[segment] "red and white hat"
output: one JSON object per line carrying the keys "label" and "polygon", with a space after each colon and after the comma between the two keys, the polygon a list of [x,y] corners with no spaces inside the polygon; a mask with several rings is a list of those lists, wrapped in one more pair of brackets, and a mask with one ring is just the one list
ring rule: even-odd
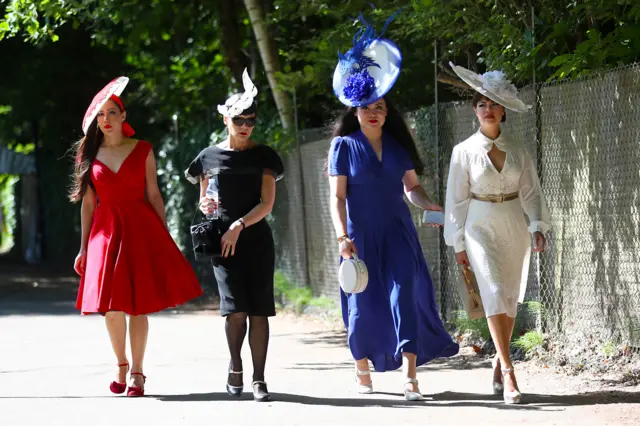
{"label": "red and white hat", "polygon": [[96,94],[91,103],[84,116],[82,127],[85,136],[88,130],[88,129],[100,110],[109,99],[113,95],[119,96],[123,92],[129,81],[129,77],[121,76],[108,83],[98,94]]}

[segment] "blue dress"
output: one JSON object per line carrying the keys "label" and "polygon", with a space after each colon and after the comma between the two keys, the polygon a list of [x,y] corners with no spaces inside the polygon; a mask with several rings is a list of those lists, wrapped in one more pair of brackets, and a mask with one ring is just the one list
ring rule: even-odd
{"label": "blue dress", "polygon": [[402,179],[406,171],[414,169],[414,165],[403,147],[387,134],[383,134],[382,162],[380,161],[363,133],[360,130],[347,136],[333,138],[329,154],[329,174],[347,176],[347,220],[348,232],[369,272],[368,288],[363,293],[347,295],[341,291],[342,315],[348,334],[348,343],[354,359],[369,358],[376,371],[395,370],[402,366],[402,351],[417,354],[417,365],[422,365],[435,358],[452,356],[458,353],[459,348],[444,328],[437,309],[432,281],[409,209],[403,197],[404,189]]}

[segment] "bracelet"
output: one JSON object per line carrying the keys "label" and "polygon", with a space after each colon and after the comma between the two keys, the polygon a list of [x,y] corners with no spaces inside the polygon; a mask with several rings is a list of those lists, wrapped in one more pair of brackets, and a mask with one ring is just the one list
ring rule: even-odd
{"label": "bracelet", "polygon": [[341,243],[346,240],[350,238],[349,237],[346,233],[345,235],[343,235],[337,238],[338,243]]}
{"label": "bracelet", "polygon": [[242,229],[243,231],[246,227],[246,225],[243,219],[241,217],[238,221],[240,222],[242,226]]}

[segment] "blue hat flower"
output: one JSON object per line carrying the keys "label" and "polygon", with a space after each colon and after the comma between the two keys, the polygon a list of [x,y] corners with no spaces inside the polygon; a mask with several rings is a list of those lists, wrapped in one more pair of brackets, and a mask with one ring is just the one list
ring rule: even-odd
{"label": "blue hat flower", "polygon": [[343,55],[338,51],[339,62],[334,72],[333,81],[333,89],[340,102],[351,107],[355,107],[368,105],[383,97],[394,85],[399,75],[401,69],[402,55],[397,45],[390,40],[381,38],[389,24],[400,11],[396,11],[387,21],[381,34],[377,35],[371,23],[367,22],[361,12],[360,19],[365,27],[356,33],[353,40],[354,46]]}

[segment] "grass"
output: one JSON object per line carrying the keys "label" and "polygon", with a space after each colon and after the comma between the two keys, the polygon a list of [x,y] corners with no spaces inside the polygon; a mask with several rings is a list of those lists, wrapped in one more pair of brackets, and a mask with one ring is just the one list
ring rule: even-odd
{"label": "grass", "polygon": [[326,296],[314,297],[310,287],[303,287],[297,286],[284,276],[281,271],[276,271],[274,278],[274,292],[276,302],[279,308],[290,307],[297,315],[301,314],[309,307],[313,307],[330,312],[336,310],[336,305],[334,301]]}
{"label": "grass", "polygon": [[611,358],[617,354],[618,350],[614,342],[607,342],[602,348],[603,353],[607,358]]}
{"label": "grass", "polygon": [[543,334],[537,331],[533,330],[527,332],[523,335],[517,338],[512,342],[514,346],[518,348],[523,350],[526,354],[530,354],[539,351],[543,349],[545,344],[545,338]]}

